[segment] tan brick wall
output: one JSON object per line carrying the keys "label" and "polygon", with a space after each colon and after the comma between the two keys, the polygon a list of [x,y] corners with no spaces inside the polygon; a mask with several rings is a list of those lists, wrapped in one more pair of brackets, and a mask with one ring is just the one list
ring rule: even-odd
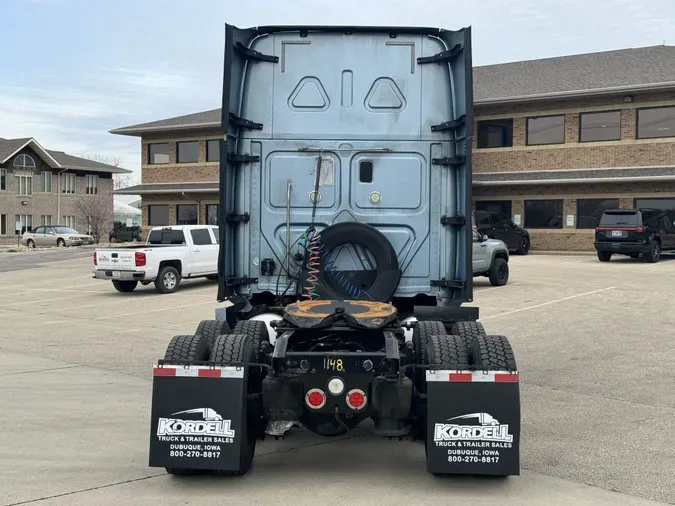
{"label": "tan brick wall", "polygon": [[[675,164],[675,138],[635,140],[636,126],[636,108],[648,106],[675,105],[675,93],[635,95],[634,101],[629,103],[623,102],[623,96],[563,101],[544,101],[536,103],[494,107],[476,107],[476,124],[481,119],[510,117],[514,119],[513,147],[478,149],[474,137],[473,172],[496,172],[511,171],[577,169],[611,167],[662,165]],[[612,110],[621,109],[621,141],[579,143],[579,120],[581,112]],[[556,145],[526,146],[526,120],[527,116],[558,114],[565,114],[565,143]]]}
{"label": "tan brick wall", "polygon": [[[77,210],[76,201],[81,198],[94,198],[100,200],[102,206],[109,206],[111,214],[113,207],[113,180],[108,175],[98,174],[98,194],[93,196],[86,196],[86,180],[83,172],[76,172],[76,194],[60,194],[60,212],[58,211],[59,205],[59,190],[58,169],[52,169],[34,152],[29,147],[19,152],[28,154],[36,161],[36,169],[32,171],[33,181],[33,196],[19,196],[16,181],[17,173],[12,165],[13,159],[9,161],[6,167],[7,173],[7,191],[0,191],[0,215],[6,215],[6,235],[14,235],[15,215],[27,215],[32,216],[33,228],[41,225],[41,215],[51,216],[51,224],[58,224],[61,216],[76,216],[76,226],[80,232],[86,232],[85,222]],[[52,173],[51,192],[41,193],[41,174],[44,170]]]}
{"label": "tan brick wall", "polygon": [[[593,251],[594,230],[576,229],[577,220],[576,207],[578,198],[605,198],[610,197],[619,199],[619,208],[630,208],[634,207],[634,198],[647,197],[663,198],[668,197],[675,197],[675,182],[649,182],[636,184],[598,184],[576,185],[497,187],[475,187],[473,191],[473,200],[510,200],[512,204],[512,215],[521,214],[521,227],[525,224],[524,201],[536,199],[563,199],[563,229],[529,229],[532,250],[563,251]],[[574,226],[567,227],[567,215],[574,215]]]}
{"label": "tan brick wall", "polygon": [[[144,135],[141,141],[142,147],[142,183],[188,182],[207,181],[217,181],[219,177],[219,162],[206,162],[206,140],[222,138],[222,133],[218,130],[199,132],[187,132],[179,135],[174,132],[169,134],[160,134]],[[199,140],[198,163],[177,163],[177,142]],[[149,164],[148,153],[148,145],[152,143],[169,143],[169,164]]]}
{"label": "tan brick wall", "polygon": [[[169,205],[169,225],[175,225],[177,220],[176,211],[177,204],[196,204],[194,200],[186,198],[179,194],[167,194],[165,195],[146,195],[142,197],[142,208],[143,238],[145,239],[149,230],[155,226],[149,224],[148,205]],[[206,206],[210,204],[219,204],[218,195],[214,194],[206,194],[194,195],[199,202],[200,212],[199,224],[206,224]]]}

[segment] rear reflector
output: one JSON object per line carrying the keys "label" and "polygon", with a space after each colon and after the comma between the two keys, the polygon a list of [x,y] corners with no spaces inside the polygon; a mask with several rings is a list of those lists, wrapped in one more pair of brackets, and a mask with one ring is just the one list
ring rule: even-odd
{"label": "rear reflector", "polygon": [[97,265],[97,257],[96,252],[94,252],[93,257],[93,261],[94,265]]}
{"label": "rear reflector", "polygon": [[212,378],[243,378],[243,369],[238,367],[230,366],[217,367],[203,366],[164,365],[153,367],[153,376],[191,377]]}
{"label": "rear reflector", "polygon": [[519,380],[519,373],[515,371],[452,371],[442,370],[444,371],[426,371],[426,378],[427,382],[431,381],[440,382],[486,382],[517,383]]}

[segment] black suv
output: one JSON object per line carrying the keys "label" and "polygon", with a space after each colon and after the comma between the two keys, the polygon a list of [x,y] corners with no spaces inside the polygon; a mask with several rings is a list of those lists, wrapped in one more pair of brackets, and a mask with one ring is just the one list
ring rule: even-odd
{"label": "black suv", "polygon": [[627,255],[633,258],[638,258],[641,254],[647,262],[653,263],[658,261],[663,250],[675,250],[675,228],[664,210],[650,209],[623,209],[621,210],[609,210],[604,212],[596,229],[594,246],[599,260],[605,262],[610,260],[613,254]]}
{"label": "black suv", "polygon": [[530,237],[529,232],[515,224],[509,217],[499,214],[478,210],[473,213],[473,223],[474,229],[492,239],[497,239],[502,241],[506,244],[509,251],[524,255],[528,254],[530,247]]}

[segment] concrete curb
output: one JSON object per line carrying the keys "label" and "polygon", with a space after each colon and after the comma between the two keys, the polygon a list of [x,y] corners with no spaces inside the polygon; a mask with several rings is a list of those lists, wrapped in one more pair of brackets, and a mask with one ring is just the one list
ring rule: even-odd
{"label": "concrete curb", "polygon": [[529,254],[534,255],[549,255],[568,256],[572,256],[587,255],[591,256],[596,255],[596,251],[556,251],[534,250],[530,250]]}

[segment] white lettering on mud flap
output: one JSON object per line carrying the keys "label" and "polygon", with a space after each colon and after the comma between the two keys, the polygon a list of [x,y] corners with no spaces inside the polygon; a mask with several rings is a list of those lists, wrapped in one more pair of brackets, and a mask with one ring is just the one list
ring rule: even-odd
{"label": "white lettering on mud flap", "polygon": [[[509,432],[509,424],[501,424],[497,419],[486,413],[471,413],[447,419],[447,423],[436,423],[434,427],[434,441],[437,447],[451,447],[448,451],[448,461],[464,463],[498,463],[500,454],[498,448],[512,448],[513,436]],[[462,420],[478,422],[471,425],[457,423]]]}
{"label": "white lettering on mud flap", "polygon": [[[172,418],[158,418],[157,438],[163,442],[188,443],[221,443],[230,444],[234,442],[235,432],[231,427],[231,420],[225,420],[214,410],[210,408],[198,408],[172,413]],[[220,454],[220,446],[216,445],[189,444],[185,445],[179,444],[171,444],[171,456],[182,457],[198,457],[217,458]],[[188,420],[181,418],[173,418],[173,416],[184,414],[200,414],[204,420]]]}

